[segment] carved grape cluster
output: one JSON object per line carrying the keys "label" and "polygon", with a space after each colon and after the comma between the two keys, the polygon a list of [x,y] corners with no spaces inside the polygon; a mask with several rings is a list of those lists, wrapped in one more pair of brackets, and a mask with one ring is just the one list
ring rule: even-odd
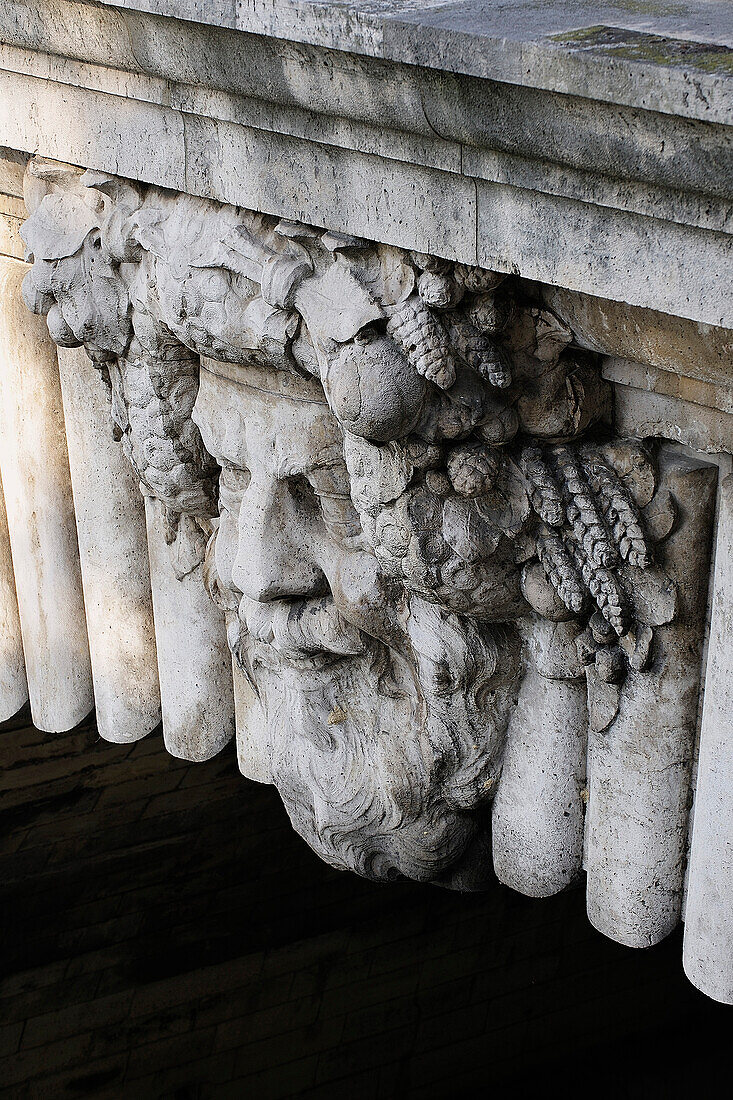
{"label": "carved grape cluster", "polygon": [[413,436],[403,444],[376,446],[352,437],[347,442],[346,453],[354,499],[364,530],[385,575],[457,612],[487,618],[514,618],[522,604],[511,546],[511,533],[521,528],[529,513],[516,468],[508,457],[483,444],[430,445]]}

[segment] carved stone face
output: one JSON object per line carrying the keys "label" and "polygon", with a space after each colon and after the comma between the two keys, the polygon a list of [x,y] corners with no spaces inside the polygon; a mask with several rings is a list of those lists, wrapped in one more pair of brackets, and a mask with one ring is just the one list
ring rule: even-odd
{"label": "carved stone face", "polygon": [[214,551],[215,582],[229,612],[230,645],[260,698],[266,718],[264,737],[273,777],[298,831],[329,862],[378,879],[401,873],[424,880],[440,878],[481,834],[479,805],[487,800],[498,772],[508,708],[514,689],[514,648],[509,638],[470,623],[383,578],[352,502],[341,429],[317,385],[280,372],[232,369],[213,364],[216,374],[204,367],[194,415],[207,448],[221,465],[220,520]]}

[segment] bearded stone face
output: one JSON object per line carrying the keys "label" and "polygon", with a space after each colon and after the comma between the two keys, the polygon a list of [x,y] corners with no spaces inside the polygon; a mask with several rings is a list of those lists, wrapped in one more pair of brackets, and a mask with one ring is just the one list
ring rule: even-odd
{"label": "bearded stone face", "polygon": [[465,619],[385,573],[361,524],[355,480],[344,459],[344,432],[327,404],[320,385],[285,372],[230,367],[205,361],[194,415],[206,447],[221,465],[219,526],[213,550],[214,590],[228,612],[230,646],[260,701],[265,726],[253,735],[264,743],[272,780],[278,787],[296,829],[331,864],[380,880],[398,875],[470,885],[476,881],[487,806],[500,769],[505,729],[516,686],[516,644],[510,631]]}

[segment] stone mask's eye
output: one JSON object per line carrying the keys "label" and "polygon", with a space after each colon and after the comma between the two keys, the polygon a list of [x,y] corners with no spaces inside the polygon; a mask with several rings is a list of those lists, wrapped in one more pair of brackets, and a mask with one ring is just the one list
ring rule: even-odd
{"label": "stone mask's eye", "polygon": [[348,471],[343,461],[329,466],[320,466],[309,472],[309,480],[316,493],[320,497],[342,497],[350,500],[350,484]]}
{"label": "stone mask's eye", "polygon": [[318,467],[309,472],[308,479],[317,498],[324,523],[331,536],[340,543],[348,542],[361,534],[361,525],[359,517],[351,501],[348,471],[343,463],[336,463],[332,465]]}
{"label": "stone mask's eye", "polygon": [[222,466],[219,483],[219,494],[220,506],[229,511],[237,511],[241,504],[242,497],[249,485],[251,478],[250,472],[244,468],[229,466]]}
{"label": "stone mask's eye", "polygon": [[317,508],[317,502],[313,487],[307,477],[303,475],[299,475],[288,480],[288,486],[292,497],[299,506],[313,510]]}

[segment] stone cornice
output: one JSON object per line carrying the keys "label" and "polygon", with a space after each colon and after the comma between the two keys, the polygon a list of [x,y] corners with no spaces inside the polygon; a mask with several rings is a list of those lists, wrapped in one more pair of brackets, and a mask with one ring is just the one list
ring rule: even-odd
{"label": "stone cornice", "polygon": [[[531,42],[505,41],[499,50],[497,22],[470,34],[457,4],[397,19],[385,4],[358,13],[354,5],[240,5],[239,30],[228,29],[225,10],[199,23],[75,0],[5,0],[0,49],[0,144],[275,214],[378,239],[714,325],[731,325],[730,306],[724,286],[730,266],[730,141],[725,44],[701,45],[707,4],[694,7],[686,32],[682,22],[669,23],[668,35],[694,34],[701,41],[674,56],[662,52],[646,67],[618,42],[590,47],[543,45],[555,68],[543,85]],[[523,72],[501,69],[516,50],[526,50]],[[416,49],[386,48],[398,30]],[[586,84],[570,82],[564,74],[575,66],[586,71]],[[675,99],[666,95],[672,81],[688,88]],[[655,101],[642,92],[646,80],[659,90]],[[497,64],[478,63],[490,45]],[[647,30],[664,31],[664,21],[647,21]],[[460,41],[471,65],[454,57]],[[604,72],[618,94],[603,93]]]}
{"label": "stone cornice", "polygon": [[447,2],[443,0],[222,0],[212,3],[189,0],[104,0],[104,5],[314,45],[387,60],[618,103],[712,121],[726,121],[730,117],[733,33],[733,19],[720,3],[698,2],[672,8],[662,3],[566,2],[554,0],[538,5],[521,0],[510,2]]}

